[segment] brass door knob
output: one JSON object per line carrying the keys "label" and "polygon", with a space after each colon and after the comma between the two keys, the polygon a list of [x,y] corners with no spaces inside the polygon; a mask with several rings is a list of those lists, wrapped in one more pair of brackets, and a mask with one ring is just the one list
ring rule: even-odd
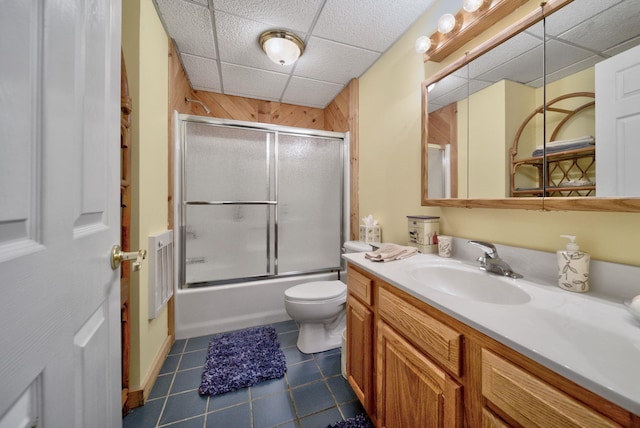
{"label": "brass door knob", "polygon": [[136,252],[122,252],[120,245],[113,245],[111,253],[111,266],[113,270],[118,269],[123,261],[128,260],[135,260],[132,266],[132,271],[139,271],[141,267],[143,260],[146,259],[147,254],[147,250],[140,250]]}

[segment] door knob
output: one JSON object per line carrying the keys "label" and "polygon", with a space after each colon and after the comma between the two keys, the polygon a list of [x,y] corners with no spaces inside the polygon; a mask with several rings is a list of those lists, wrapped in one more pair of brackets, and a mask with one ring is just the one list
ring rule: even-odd
{"label": "door knob", "polygon": [[147,250],[140,250],[136,252],[122,252],[120,245],[113,245],[111,253],[111,266],[114,271],[119,268],[122,261],[131,260],[135,260],[132,265],[132,271],[139,271],[141,267],[143,259],[146,259],[147,254]]}

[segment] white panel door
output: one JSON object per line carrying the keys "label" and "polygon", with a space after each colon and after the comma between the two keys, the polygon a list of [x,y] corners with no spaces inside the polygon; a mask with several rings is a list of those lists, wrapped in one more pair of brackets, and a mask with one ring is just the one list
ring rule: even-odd
{"label": "white panel door", "polygon": [[121,427],[120,404],[120,379],[119,274],[110,268],[110,249],[120,240],[119,171],[120,0],[0,0],[0,219],[0,427]]}
{"label": "white panel door", "polygon": [[637,164],[640,157],[640,144],[637,139],[640,134],[640,45],[597,64],[595,68],[596,100],[596,180],[597,196],[640,197],[640,169]]}

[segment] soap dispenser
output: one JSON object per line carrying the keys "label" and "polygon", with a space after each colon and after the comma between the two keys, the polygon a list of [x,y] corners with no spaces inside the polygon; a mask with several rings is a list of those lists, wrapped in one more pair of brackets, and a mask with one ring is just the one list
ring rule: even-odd
{"label": "soap dispenser", "polygon": [[589,272],[590,254],[580,251],[579,245],[575,243],[575,236],[569,235],[559,235],[570,240],[565,249],[557,252],[558,272],[558,284],[560,288],[570,291],[577,292],[587,292],[589,289]]}

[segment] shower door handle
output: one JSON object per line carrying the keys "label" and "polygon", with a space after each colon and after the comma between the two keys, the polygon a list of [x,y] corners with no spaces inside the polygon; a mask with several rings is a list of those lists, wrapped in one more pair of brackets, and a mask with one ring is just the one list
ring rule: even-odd
{"label": "shower door handle", "polygon": [[146,259],[147,254],[147,250],[140,250],[136,252],[122,252],[120,245],[113,245],[111,253],[111,266],[113,270],[118,269],[123,261],[132,260],[136,260],[132,265],[133,271],[139,271],[141,267],[143,259]]}

